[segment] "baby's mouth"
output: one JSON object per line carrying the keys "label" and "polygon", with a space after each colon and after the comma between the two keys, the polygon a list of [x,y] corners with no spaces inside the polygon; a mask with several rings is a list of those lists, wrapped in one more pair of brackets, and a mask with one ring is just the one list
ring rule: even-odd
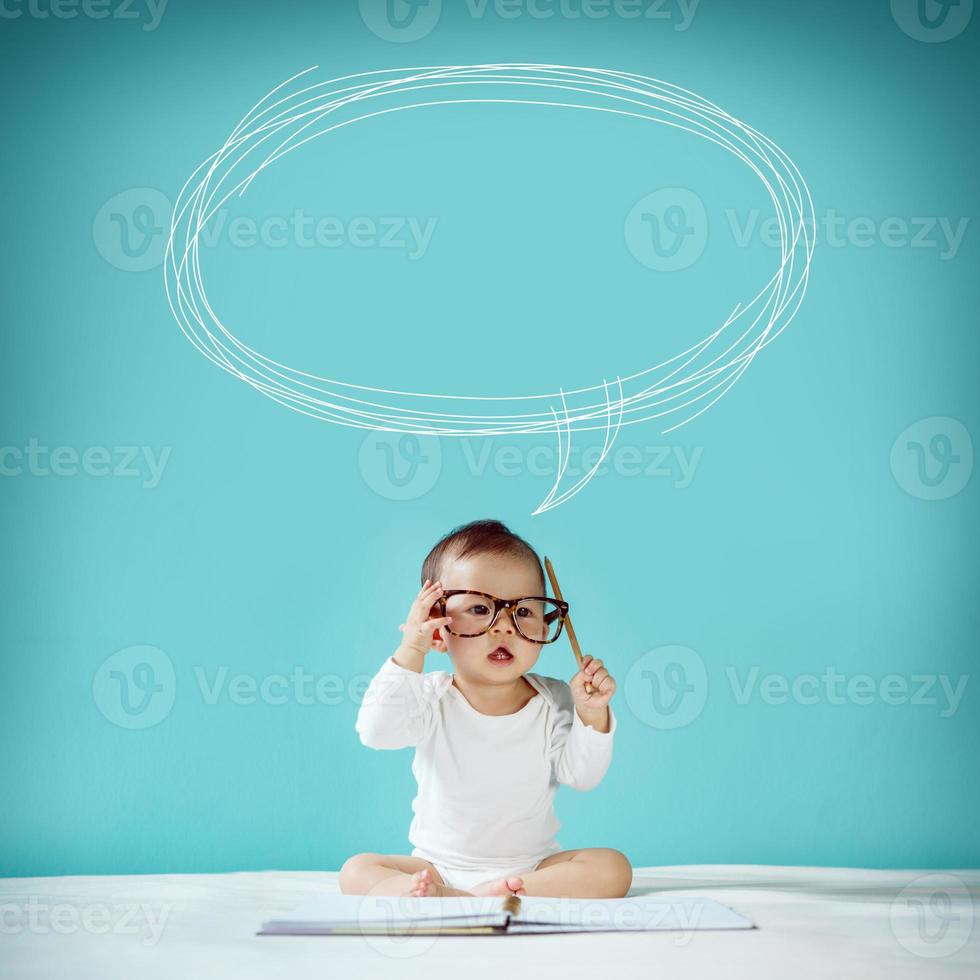
{"label": "baby's mouth", "polygon": [[499,647],[488,655],[488,660],[495,663],[505,664],[513,661],[514,657],[506,648],[501,646]]}

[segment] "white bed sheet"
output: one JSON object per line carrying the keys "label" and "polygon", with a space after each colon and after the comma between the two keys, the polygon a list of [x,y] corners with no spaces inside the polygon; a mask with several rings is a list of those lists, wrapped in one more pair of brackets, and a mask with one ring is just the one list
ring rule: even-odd
{"label": "white bed sheet", "polygon": [[636,868],[632,892],[709,896],[745,914],[759,926],[753,931],[475,937],[261,937],[254,934],[262,921],[284,913],[322,890],[338,891],[337,872],[245,872],[222,874],[103,876],[0,879],[0,975],[6,980],[45,978],[152,980],[284,978],[365,977],[432,978],[456,969],[469,980],[554,970],[565,980],[621,977],[692,978],[719,977],[755,980],[933,977],[980,978],[980,870],[946,872],[759,866],[680,866]]}

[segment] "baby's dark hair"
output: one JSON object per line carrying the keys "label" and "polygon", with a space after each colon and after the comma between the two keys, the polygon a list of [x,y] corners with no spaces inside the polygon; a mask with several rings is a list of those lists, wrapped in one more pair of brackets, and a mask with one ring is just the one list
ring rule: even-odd
{"label": "baby's dark hair", "polygon": [[437,581],[441,575],[444,562],[451,559],[461,559],[471,555],[481,554],[513,556],[527,561],[534,565],[540,577],[541,585],[541,595],[546,595],[544,570],[539,556],[527,541],[512,532],[500,520],[479,520],[457,527],[444,536],[433,548],[423,562],[421,577],[423,584],[426,579]]}

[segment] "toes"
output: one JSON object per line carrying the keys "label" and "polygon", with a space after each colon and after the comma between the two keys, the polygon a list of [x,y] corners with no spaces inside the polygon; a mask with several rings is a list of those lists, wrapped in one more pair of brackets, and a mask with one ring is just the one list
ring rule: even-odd
{"label": "toes", "polygon": [[427,893],[430,883],[428,879],[429,873],[426,868],[421,871],[413,873],[411,881],[410,895],[417,897],[424,897]]}

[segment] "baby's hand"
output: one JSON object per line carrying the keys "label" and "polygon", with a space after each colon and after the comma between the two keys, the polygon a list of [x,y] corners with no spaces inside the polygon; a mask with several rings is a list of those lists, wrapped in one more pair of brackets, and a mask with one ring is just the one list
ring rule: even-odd
{"label": "baby's hand", "polygon": [[[583,711],[595,711],[607,707],[616,689],[616,682],[602,665],[603,661],[584,654],[582,669],[571,679],[570,686],[575,706]],[[590,682],[594,693],[588,694],[585,689],[586,681]]]}
{"label": "baby's hand", "polygon": [[439,627],[451,623],[451,617],[432,616],[440,611],[436,603],[443,593],[442,583],[432,583],[427,579],[422,588],[413,602],[407,615],[406,622],[397,627],[405,634],[401,644],[424,657],[433,646],[433,633]]}

